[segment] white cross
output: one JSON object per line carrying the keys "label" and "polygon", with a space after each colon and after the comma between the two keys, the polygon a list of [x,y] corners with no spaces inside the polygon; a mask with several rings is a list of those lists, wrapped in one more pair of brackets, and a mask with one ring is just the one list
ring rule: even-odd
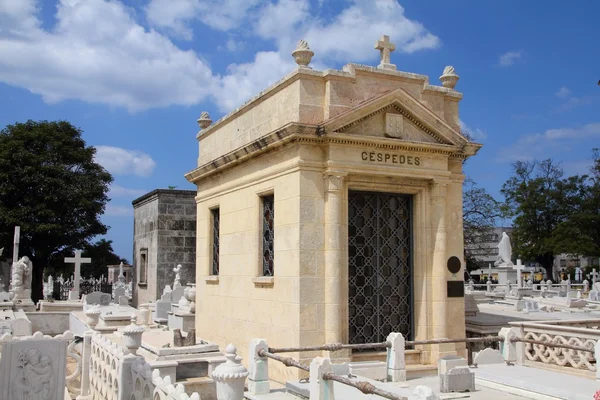
{"label": "white cross", "polygon": [[390,53],[395,50],[395,44],[391,43],[388,35],[382,35],[381,39],[375,43],[375,49],[380,50],[380,62],[379,67],[382,68],[395,69],[395,65],[391,64],[390,59]]}
{"label": "white cross", "polygon": [[16,263],[18,260],[19,247],[20,237],[20,226],[15,226],[14,237],[13,257],[13,263]]}
{"label": "white cross", "polygon": [[81,271],[80,273],[81,264],[91,263],[91,258],[82,258],[81,256],[82,250],[75,250],[75,257],[66,257],[64,260],[65,263],[74,263],[75,267],[75,273],[73,290],[76,294],[78,300],[79,293],[80,279]]}
{"label": "white cross", "polygon": [[513,266],[513,269],[517,270],[517,280],[518,288],[522,288],[522,272],[525,267],[524,264],[523,266],[520,259],[517,259],[517,263],[516,266]]}

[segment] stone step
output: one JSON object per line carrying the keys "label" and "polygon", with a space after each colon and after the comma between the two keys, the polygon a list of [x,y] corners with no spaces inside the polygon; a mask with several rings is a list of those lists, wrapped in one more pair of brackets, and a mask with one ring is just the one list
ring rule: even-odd
{"label": "stone step", "polygon": [[[383,352],[370,352],[352,353],[352,361],[355,362],[376,361],[380,361],[385,362],[386,360],[387,354],[384,350]],[[421,350],[405,350],[405,361],[406,365],[411,365],[420,364],[421,360]]]}

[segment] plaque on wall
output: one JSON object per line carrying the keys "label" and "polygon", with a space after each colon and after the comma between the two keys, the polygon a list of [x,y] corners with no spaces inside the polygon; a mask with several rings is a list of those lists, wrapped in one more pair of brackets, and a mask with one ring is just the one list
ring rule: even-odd
{"label": "plaque on wall", "polygon": [[449,298],[464,297],[464,283],[461,279],[456,281],[447,281],[447,297]]}
{"label": "plaque on wall", "polygon": [[448,259],[447,264],[447,270],[453,274],[455,274],[459,272],[461,268],[461,262],[459,258],[455,256],[453,256]]}

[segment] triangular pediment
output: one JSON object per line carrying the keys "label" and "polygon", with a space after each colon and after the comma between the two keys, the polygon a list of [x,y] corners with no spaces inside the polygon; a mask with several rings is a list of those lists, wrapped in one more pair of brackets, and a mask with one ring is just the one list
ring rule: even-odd
{"label": "triangular pediment", "polygon": [[468,140],[443,120],[405,91],[400,88],[364,102],[349,110],[322,124],[322,132],[327,133],[343,133],[352,135],[382,137],[403,141],[418,142],[459,146],[466,144]]}

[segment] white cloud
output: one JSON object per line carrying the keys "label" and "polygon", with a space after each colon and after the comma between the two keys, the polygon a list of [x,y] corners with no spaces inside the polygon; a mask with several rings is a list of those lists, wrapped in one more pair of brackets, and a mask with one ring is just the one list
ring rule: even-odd
{"label": "white cloud", "polygon": [[247,16],[249,10],[258,4],[260,0],[151,0],[146,9],[146,14],[149,22],[155,27],[165,29],[176,36],[189,41],[193,38],[191,24],[197,19],[214,29],[222,31],[227,31],[239,27]]}
{"label": "white cloud", "polygon": [[220,84],[220,90],[214,94],[217,105],[222,110],[230,110],[237,107],[292,71],[296,65],[291,57],[283,59],[278,52],[269,51],[257,53],[253,61],[245,64],[233,64],[228,67],[227,75],[222,78]]}
{"label": "white cloud", "polygon": [[147,177],[151,175],[156,165],[155,161],[147,154],[139,151],[134,151],[112,146],[96,146],[96,150],[95,161],[101,165],[112,174],[133,174],[138,176]]}
{"label": "white cloud", "polygon": [[516,52],[512,51],[510,51],[501,55],[499,61],[499,65],[502,66],[510,66],[514,64],[518,61],[522,59],[523,52],[521,51]]}
{"label": "white cloud", "polygon": [[554,94],[565,101],[553,110],[556,112],[563,112],[571,110],[580,106],[586,105],[591,103],[591,98],[587,97],[579,97],[573,96],[571,91],[566,87],[562,87]]}
{"label": "white cloud", "polygon": [[[231,37],[257,37],[274,43],[274,49],[258,52],[252,61],[229,65],[225,74],[214,74],[202,57],[191,50],[182,50],[161,32],[146,29],[136,21],[136,12],[121,0],[58,0],[54,26],[44,28],[38,16],[40,0],[0,0],[0,81],[29,90],[50,103],[71,99],[126,108],[131,112],[173,105],[195,105],[208,98],[214,99],[222,111],[229,111],[290,72],[296,67],[290,54],[300,38],[307,39],[316,54],[312,66],[319,68],[330,62],[378,62],[378,52],[373,49],[374,42],[384,33],[389,34],[400,52],[408,53],[440,47],[440,39],[428,31],[421,23],[407,18],[397,0],[349,0],[342,11],[326,20],[320,17],[318,7],[311,8],[308,0],[272,0],[259,7],[259,0],[151,0],[145,8],[147,21],[154,27],[179,38],[192,39],[193,24],[199,20],[215,29],[230,31]],[[243,43],[230,38],[224,46],[230,51],[237,51]]]}
{"label": "white cloud", "polygon": [[56,24],[51,30],[43,30],[36,15],[35,0],[24,0],[22,7],[14,7],[14,0],[0,0],[0,81],[25,88],[43,97],[46,102],[56,102],[67,99],[75,99],[124,107],[132,111],[175,104],[184,105],[196,104],[208,95],[215,82],[209,67],[202,62],[192,50],[184,51],[175,46],[169,39],[154,31],[147,31],[133,20],[133,12],[120,2],[103,0],[59,0],[57,5]]}
{"label": "white cloud", "polygon": [[487,137],[487,132],[479,128],[477,128],[473,129],[469,126],[461,119],[459,119],[459,124],[462,132],[470,135],[474,141],[483,141],[488,138]]}
{"label": "white cloud", "polygon": [[127,206],[113,205],[109,203],[106,207],[104,214],[106,216],[113,216],[117,217],[124,216],[133,216],[133,207],[131,206]]}
{"label": "white cloud", "polygon": [[571,91],[566,87],[562,86],[555,94],[556,96],[563,99],[567,98],[571,95]]}
{"label": "white cloud", "polygon": [[378,60],[378,52],[374,50],[374,43],[384,33],[389,34],[391,39],[396,45],[397,52],[411,53],[419,50],[434,49],[440,46],[441,42],[438,37],[432,34],[418,22],[408,19],[404,14],[404,9],[394,0],[352,0],[349,6],[327,22],[310,14],[310,5],[308,0],[279,0],[262,7],[254,25],[254,32],[261,38],[275,41],[278,50],[258,52],[252,62],[230,65],[226,75],[221,80],[215,95],[218,106],[223,111],[231,110],[290,72],[296,67],[291,54],[299,38],[306,39],[316,55],[311,66],[317,69],[332,61],[361,62],[369,60]]}
{"label": "white cloud", "polygon": [[541,157],[549,157],[552,150],[560,154],[568,152],[571,147],[584,140],[597,137],[600,138],[600,122],[585,125],[579,128],[567,128],[549,129],[542,133],[532,134],[522,136],[513,144],[505,148],[500,150],[498,160],[503,161],[531,160]]}
{"label": "white cloud", "polygon": [[149,191],[145,190],[128,188],[112,183],[108,195],[109,198],[123,197],[128,198],[136,198],[141,196],[147,193]]}
{"label": "white cloud", "polygon": [[261,37],[275,39],[281,52],[288,54],[293,50],[298,39],[302,38],[308,41],[317,59],[355,62],[376,59],[378,55],[373,48],[375,42],[383,33],[388,34],[396,46],[396,52],[412,53],[419,50],[436,49],[441,45],[440,39],[428,31],[421,23],[407,18],[404,14],[404,8],[395,0],[351,0],[349,6],[327,22],[309,14],[309,0],[280,0],[276,3],[268,5],[262,11],[256,27],[257,34]]}

